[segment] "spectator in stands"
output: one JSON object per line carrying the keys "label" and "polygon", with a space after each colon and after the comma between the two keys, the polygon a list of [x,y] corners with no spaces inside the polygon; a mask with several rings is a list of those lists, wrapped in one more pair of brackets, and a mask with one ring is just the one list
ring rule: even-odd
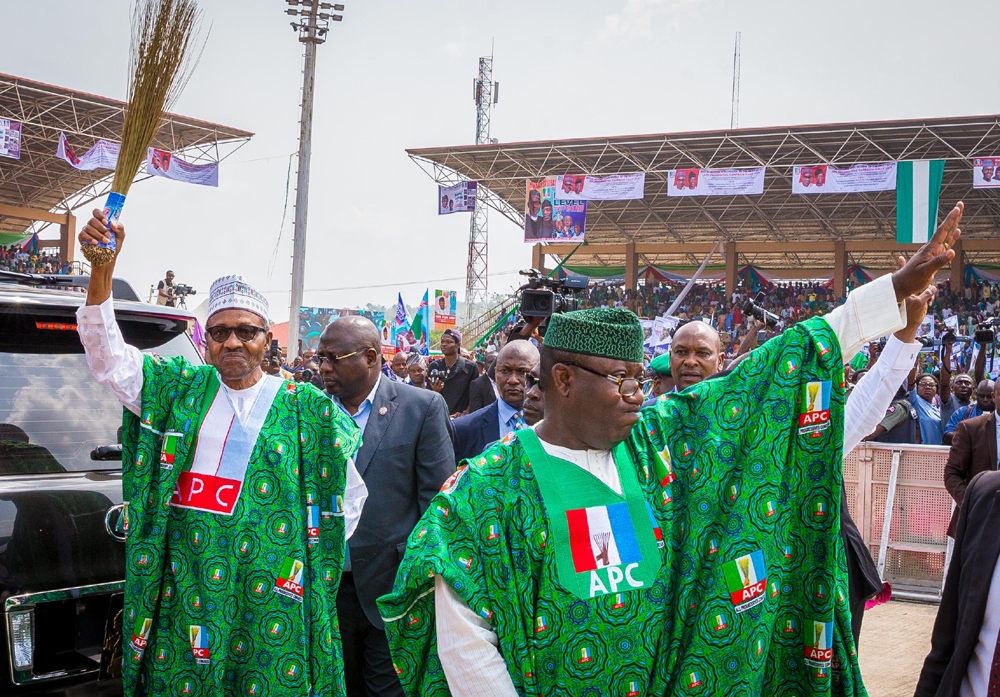
{"label": "spectator in stands", "polygon": [[432,363],[429,367],[429,372],[431,388],[443,396],[448,406],[449,413],[453,418],[468,413],[469,397],[469,385],[479,376],[475,362],[460,356],[462,333],[453,329],[446,329],[442,334],[440,345],[443,358]]}
{"label": "spectator in stands", "polygon": [[675,383],[675,389],[682,390],[703,380],[709,376],[722,370],[724,357],[721,351],[721,343],[718,333],[709,325],[700,321],[693,321],[679,327],[674,334],[671,346],[669,366]]}
{"label": "spectator in stands", "polygon": [[409,376],[407,370],[407,364],[408,354],[402,351],[398,351],[393,357],[390,363],[390,370],[388,376],[391,381],[405,383],[409,382]]}
{"label": "spectator in stands", "polygon": [[965,420],[977,417],[985,413],[995,411],[995,403],[994,399],[995,385],[992,380],[987,379],[980,382],[976,389],[976,401],[953,412],[944,429],[943,440],[944,445],[951,445],[959,423]]}
{"label": "spectator in stands", "polygon": [[932,373],[921,373],[916,380],[916,387],[909,393],[909,400],[917,411],[919,431],[919,442],[926,445],[942,445],[941,409],[935,402],[938,391],[938,378]]}
{"label": "spectator in stands", "polygon": [[[984,379],[985,361],[987,350],[986,344],[980,344],[975,367],[975,380],[969,374],[960,374],[952,378],[951,374],[952,352],[954,343],[954,335],[949,332],[950,336],[946,336],[942,340],[943,345],[941,353],[941,381],[939,393],[941,401],[941,420],[943,425],[948,424],[953,413],[961,407],[970,405],[974,389]],[[950,440],[944,440],[945,444],[950,444]],[[948,432],[946,427],[943,431]]]}
{"label": "spectator in stands", "polygon": [[[967,487],[971,481],[978,473],[997,469],[997,442],[998,436],[995,412],[988,412],[977,417],[959,422],[955,432],[944,473],[944,484],[959,508],[962,506]],[[960,509],[956,508],[948,528],[948,535],[954,537]],[[997,382],[994,388],[994,402],[997,398]]]}

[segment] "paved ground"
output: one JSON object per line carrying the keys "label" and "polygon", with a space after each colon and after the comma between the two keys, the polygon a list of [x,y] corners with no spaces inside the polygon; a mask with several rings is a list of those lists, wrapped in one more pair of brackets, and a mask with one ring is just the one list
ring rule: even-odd
{"label": "paved ground", "polygon": [[866,612],[863,622],[859,653],[863,678],[870,697],[912,697],[923,661],[929,649],[931,632],[937,611],[937,605],[896,601],[891,601]]}

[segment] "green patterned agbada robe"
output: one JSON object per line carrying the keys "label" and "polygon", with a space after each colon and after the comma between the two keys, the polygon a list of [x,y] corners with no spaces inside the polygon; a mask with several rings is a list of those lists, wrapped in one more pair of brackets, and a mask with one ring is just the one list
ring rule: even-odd
{"label": "green patterned agbada robe", "polygon": [[200,423],[219,383],[214,367],[192,365],[183,359],[145,356],[140,419],[126,410],[123,433],[123,487],[128,521],[123,660],[124,691],[129,695],[234,695],[268,697],[304,696],[332,697],[345,694],[336,601],[345,549],[343,502],[347,462],[359,445],[361,435],[351,419],[312,386],[285,382],[278,389],[255,444],[238,499],[231,516],[169,505],[181,473],[189,469]]}
{"label": "green patterned agbada robe", "polygon": [[[518,432],[467,463],[434,500],[412,534],[392,593],[379,600],[397,673],[409,695],[447,695],[449,690],[436,650],[433,575],[439,573],[471,609],[490,621],[516,691],[523,695],[690,695],[717,696],[865,695],[850,629],[845,554],[839,533],[844,390],[839,340],[823,318],[799,323],[754,352],[729,375],[704,382],[644,409],[629,439],[613,451],[626,501],[577,466],[539,454],[536,435]],[[618,552],[609,555],[607,542],[579,547],[573,531],[584,515],[593,527],[607,511]],[[599,568],[578,573],[577,551]]]}

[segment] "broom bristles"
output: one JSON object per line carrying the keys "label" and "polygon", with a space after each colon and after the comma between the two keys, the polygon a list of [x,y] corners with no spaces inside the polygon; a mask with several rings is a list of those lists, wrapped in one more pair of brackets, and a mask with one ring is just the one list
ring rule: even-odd
{"label": "broom bristles", "polygon": [[146,161],[147,151],[162,123],[163,113],[179,96],[197,63],[193,46],[197,42],[201,13],[194,0],[138,0],[133,11],[129,66],[128,102],[125,113],[119,155],[112,182],[112,191],[126,195],[139,169]]}

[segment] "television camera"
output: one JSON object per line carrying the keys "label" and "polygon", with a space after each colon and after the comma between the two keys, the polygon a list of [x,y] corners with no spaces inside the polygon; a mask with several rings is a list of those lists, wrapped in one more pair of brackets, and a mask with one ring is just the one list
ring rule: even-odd
{"label": "television camera", "polygon": [[520,275],[528,277],[528,281],[517,290],[521,293],[520,313],[523,318],[547,318],[554,314],[569,312],[579,309],[579,301],[577,294],[587,289],[589,282],[589,277],[569,277],[562,279],[555,279],[543,276],[536,269],[520,270]]}

